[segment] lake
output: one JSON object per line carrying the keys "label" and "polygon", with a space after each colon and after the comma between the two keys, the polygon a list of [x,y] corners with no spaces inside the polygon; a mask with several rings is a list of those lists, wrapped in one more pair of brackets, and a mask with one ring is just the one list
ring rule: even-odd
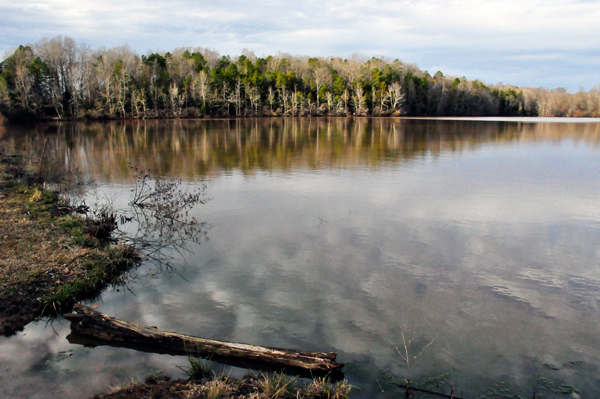
{"label": "lake", "polygon": [[[114,317],[205,338],[314,351],[337,351],[355,398],[398,397],[400,391],[390,383],[406,379],[408,368],[396,348],[404,355],[403,336],[410,341],[409,356],[418,356],[410,371],[410,379],[442,392],[451,386],[468,398],[532,397],[534,390],[545,397],[600,398],[600,119],[542,119],[265,118],[261,119],[140,121],[48,124],[4,128],[0,141],[10,152],[40,154],[47,135],[47,161],[78,170],[86,180],[93,180],[87,200],[109,198],[117,209],[126,209],[134,182],[128,164],[149,168],[162,178],[181,177],[185,186],[198,187],[206,183],[209,202],[195,207],[191,215],[206,223],[206,239],[192,240],[181,251],[167,251],[168,264],[146,261],[133,272],[127,286],[106,290],[94,304],[98,310]],[[109,347],[89,348],[67,342],[69,322],[41,320],[11,338],[0,337],[0,397],[62,398],[87,396],[160,370],[179,378],[187,358]],[[247,370],[214,364],[215,370],[241,377]]]}

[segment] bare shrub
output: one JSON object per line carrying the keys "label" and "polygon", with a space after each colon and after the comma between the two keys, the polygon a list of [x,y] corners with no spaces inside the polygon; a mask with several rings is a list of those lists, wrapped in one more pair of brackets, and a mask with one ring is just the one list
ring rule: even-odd
{"label": "bare shrub", "polygon": [[135,234],[131,235],[124,234],[124,238],[129,241],[148,258],[160,262],[166,262],[170,251],[180,252],[186,249],[189,242],[199,243],[203,240],[208,240],[207,232],[210,226],[207,222],[200,222],[194,217],[189,215],[189,211],[198,204],[204,204],[211,199],[206,197],[207,186],[203,184],[199,187],[191,189],[184,187],[181,178],[161,179],[149,170],[130,165],[135,182],[129,203],[130,209],[122,214],[119,218],[122,224],[132,221],[137,222],[137,230]]}

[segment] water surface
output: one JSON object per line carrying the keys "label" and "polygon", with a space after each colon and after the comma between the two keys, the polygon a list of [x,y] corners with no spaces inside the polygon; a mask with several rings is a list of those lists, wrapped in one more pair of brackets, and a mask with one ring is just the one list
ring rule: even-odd
{"label": "water surface", "polygon": [[[411,354],[417,355],[426,344],[435,339],[411,368],[412,380],[436,377],[446,389],[452,383],[469,398],[480,397],[493,388],[530,398],[539,378],[537,391],[548,397],[565,397],[550,390],[575,388],[583,399],[600,396],[600,122],[558,123],[554,120],[318,119],[147,121],[49,125],[6,129],[1,140],[9,150],[40,154],[45,135],[49,135],[47,162],[59,160],[64,167],[75,167],[124,209],[133,183],[128,164],[149,167],[165,178],[178,176],[191,185],[207,184],[211,201],[194,209],[194,217],[211,224],[207,241],[189,244],[189,251],[173,259],[174,270],[146,262],[134,274],[127,290],[109,290],[99,298],[97,310],[119,318],[202,337],[270,346],[337,352],[350,383],[360,388],[353,397],[396,397],[399,393],[388,383],[405,378],[408,370],[394,347],[402,344],[402,334],[411,339]],[[109,347],[87,348],[67,343],[68,322],[40,323],[32,324],[14,337],[0,339],[0,397],[84,397],[159,369],[177,376],[186,359]],[[242,375],[245,370],[224,368],[227,373]]]}

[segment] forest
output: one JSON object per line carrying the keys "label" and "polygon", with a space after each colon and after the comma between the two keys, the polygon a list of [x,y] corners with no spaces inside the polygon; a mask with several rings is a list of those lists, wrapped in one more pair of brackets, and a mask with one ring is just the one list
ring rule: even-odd
{"label": "forest", "polygon": [[559,117],[600,117],[600,87],[571,93],[564,89],[524,88],[501,84],[492,85],[462,77],[448,76],[439,71],[432,75],[413,64],[381,57],[369,58],[356,54],[348,58],[300,56],[280,53],[262,58],[247,50],[242,50],[239,56],[224,56],[209,48],[177,48],[170,52],[156,52],[140,55],[126,46],[93,49],[68,37],[58,36],[50,39],[45,38],[33,44],[20,46],[0,62],[0,112],[10,120],[59,119],[181,118],[243,116],[532,116]]}

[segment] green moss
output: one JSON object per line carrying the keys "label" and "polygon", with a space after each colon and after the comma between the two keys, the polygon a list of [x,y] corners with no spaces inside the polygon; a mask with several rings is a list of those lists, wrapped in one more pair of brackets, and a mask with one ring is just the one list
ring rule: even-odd
{"label": "green moss", "polygon": [[59,311],[71,306],[75,301],[96,295],[100,289],[104,287],[107,283],[119,281],[122,273],[134,265],[134,260],[127,251],[116,251],[107,249],[102,256],[95,256],[90,259],[86,259],[81,262],[81,267],[85,272],[81,273],[77,280],[67,282],[58,286],[48,294],[42,297],[41,301],[43,305],[43,314],[50,310]]}
{"label": "green moss", "polygon": [[59,226],[66,232],[70,234],[73,229],[79,229],[79,230],[83,229],[83,221],[81,218],[70,215],[66,215],[68,216],[61,217],[58,222]]}

